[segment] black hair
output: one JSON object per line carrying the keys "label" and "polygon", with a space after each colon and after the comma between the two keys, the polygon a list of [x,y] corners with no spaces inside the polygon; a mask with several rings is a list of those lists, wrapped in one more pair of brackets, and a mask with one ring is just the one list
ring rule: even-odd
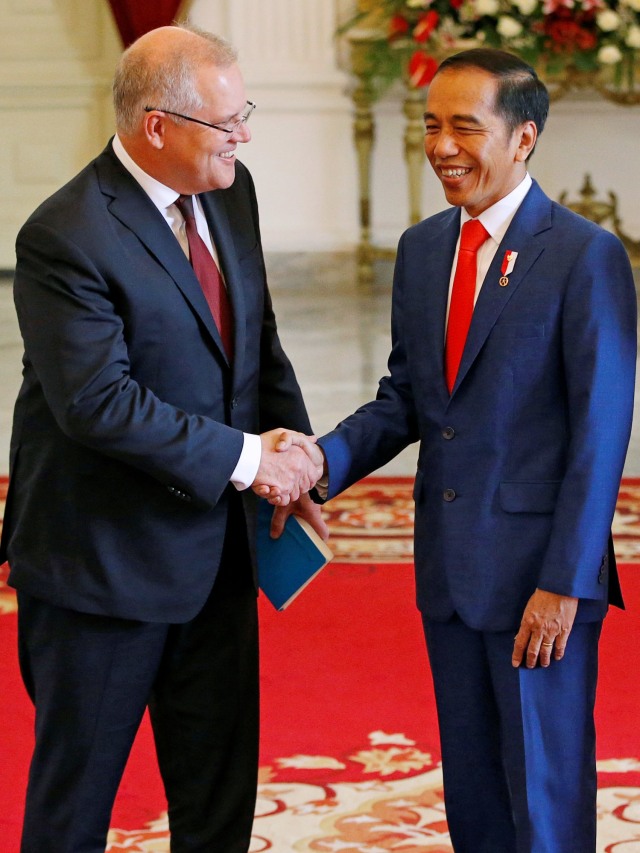
{"label": "black hair", "polygon": [[485,71],[495,77],[498,82],[495,105],[495,110],[505,121],[511,133],[527,120],[534,122],[539,136],[543,132],[549,109],[549,94],[543,82],[539,79],[535,70],[518,57],[505,51],[489,48],[473,48],[447,57],[438,68],[436,76],[445,71],[463,68],[477,68]]}

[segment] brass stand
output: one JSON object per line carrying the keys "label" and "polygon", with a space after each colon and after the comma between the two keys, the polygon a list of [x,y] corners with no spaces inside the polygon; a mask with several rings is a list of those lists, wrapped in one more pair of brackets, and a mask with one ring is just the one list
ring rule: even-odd
{"label": "brass stand", "polygon": [[[367,54],[374,42],[381,39],[355,33],[350,36],[350,68],[357,81],[351,93],[354,109],[354,140],[357,156],[359,188],[359,205],[360,239],[358,247],[358,278],[361,283],[370,283],[373,279],[374,262],[381,259],[392,260],[395,256],[395,249],[375,247],[371,238],[371,163],[375,137],[375,124],[372,107],[376,97],[367,66]],[[403,104],[403,110],[406,120],[404,139],[404,154],[408,173],[409,223],[414,224],[421,220],[421,202],[424,164],[424,127],[423,118],[425,94],[424,89],[407,88]]]}
{"label": "brass stand", "polygon": [[372,152],[375,139],[375,125],[372,108],[375,99],[375,95],[370,76],[367,72],[367,54],[372,42],[371,37],[355,35],[350,38],[351,56],[351,69],[356,77],[357,84],[351,93],[354,106],[354,120],[353,127],[358,169],[360,239],[357,251],[358,277],[359,283],[368,284],[373,280],[373,264],[376,259],[393,259],[395,252],[390,249],[379,249],[371,243],[371,201],[370,197]]}
{"label": "brass stand", "polygon": [[424,162],[425,164],[424,137],[425,133],[423,116],[424,116],[425,93],[423,89],[408,88],[403,105],[403,111],[407,120],[404,137],[404,152],[407,165],[409,185],[409,206],[410,224],[415,224],[420,221]]}
{"label": "brass stand", "polygon": [[596,193],[589,174],[585,174],[584,182],[580,192],[580,199],[572,202],[567,200],[567,192],[563,191],[558,201],[588,219],[600,225],[610,222],[613,230],[625,247],[634,266],[640,265],[640,240],[635,240],[623,231],[621,222],[618,212],[618,198],[612,191],[608,191],[608,201],[597,200],[595,197]]}

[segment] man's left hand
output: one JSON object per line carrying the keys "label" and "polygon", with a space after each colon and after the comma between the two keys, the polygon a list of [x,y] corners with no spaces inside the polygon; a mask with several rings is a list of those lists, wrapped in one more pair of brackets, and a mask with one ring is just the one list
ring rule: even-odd
{"label": "man's left hand", "polygon": [[283,507],[275,507],[273,515],[270,530],[271,538],[279,538],[283,531],[288,516],[292,514],[299,516],[308,522],[325,542],[329,537],[329,531],[327,526],[322,517],[320,506],[314,503],[307,493],[301,496],[298,500],[294,501]]}
{"label": "man's left hand", "polygon": [[512,661],[513,667],[519,667],[525,659],[527,668],[533,668],[539,662],[542,667],[550,666],[552,653],[555,660],[560,661],[564,655],[568,638],[572,628],[578,605],[578,598],[564,596],[539,589],[537,589],[528,602],[523,615],[520,628],[515,639]]}

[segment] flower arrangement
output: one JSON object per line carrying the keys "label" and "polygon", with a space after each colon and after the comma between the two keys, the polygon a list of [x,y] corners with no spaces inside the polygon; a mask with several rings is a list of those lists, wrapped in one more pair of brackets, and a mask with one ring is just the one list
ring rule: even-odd
{"label": "flower arrangement", "polygon": [[367,0],[361,0],[360,11],[338,32],[347,33],[366,19],[374,22],[381,35],[370,44],[367,59],[367,72],[378,92],[395,79],[404,78],[410,87],[420,88],[429,84],[443,56],[454,51],[481,45],[501,48],[517,54],[547,76],[559,75],[569,70],[589,73],[611,70],[614,86],[633,90],[635,65],[640,49],[640,0]]}

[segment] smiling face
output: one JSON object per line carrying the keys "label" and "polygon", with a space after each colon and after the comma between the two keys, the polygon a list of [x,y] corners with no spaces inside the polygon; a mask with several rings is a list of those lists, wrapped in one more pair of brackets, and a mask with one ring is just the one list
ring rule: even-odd
{"label": "smiling face", "polygon": [[[238,143],[248,142],[251,138],[251,132],[246,124],[241,124],[231,134],[193,122],[176,123],[167,114],[162,120],[162,141],[164,182],[183,195],[230,187],[235,178],[236,151]],[[197,88],[204,105],[191,113],[192,117],[223,126],[231,125],[240,118],[246,107],[246,94],[241,74],[237,63],[224,68],[211,65],[201,68],[196,77]]]}
{"label": "smiling face", "polygon": [[226,66],[203,64],[195,74],[195,84],[203,105],[199,108],[185,111],[185,115],[224,127],[239,123],[232,133],[193,122],[176,119],[161,109],[162,104],[150,111],[143,112],[140,126],[131,135],[119,130],[119,135],[127,151],[146,172],[181,195],[190,195],[212,190],[228,188],[234,182],[237,144],[251,141],[251,132],[246,124],[238,121],[246,110],[247,102],[242,76],[237,63]]}
{"label": "smiling face", "polygon": [[498,81],[493,75],[479,68],[460,67],[445,70],[437,74],[429,87],[425,116],[425,151],[431,165],[442,184],[448,203],[463,207],[474,218],[512,191],[524,178],[526,170],[525,162],[535,143],[537,133],[534,122],[525,122],[512,132],[503,117],[494,112]]}

